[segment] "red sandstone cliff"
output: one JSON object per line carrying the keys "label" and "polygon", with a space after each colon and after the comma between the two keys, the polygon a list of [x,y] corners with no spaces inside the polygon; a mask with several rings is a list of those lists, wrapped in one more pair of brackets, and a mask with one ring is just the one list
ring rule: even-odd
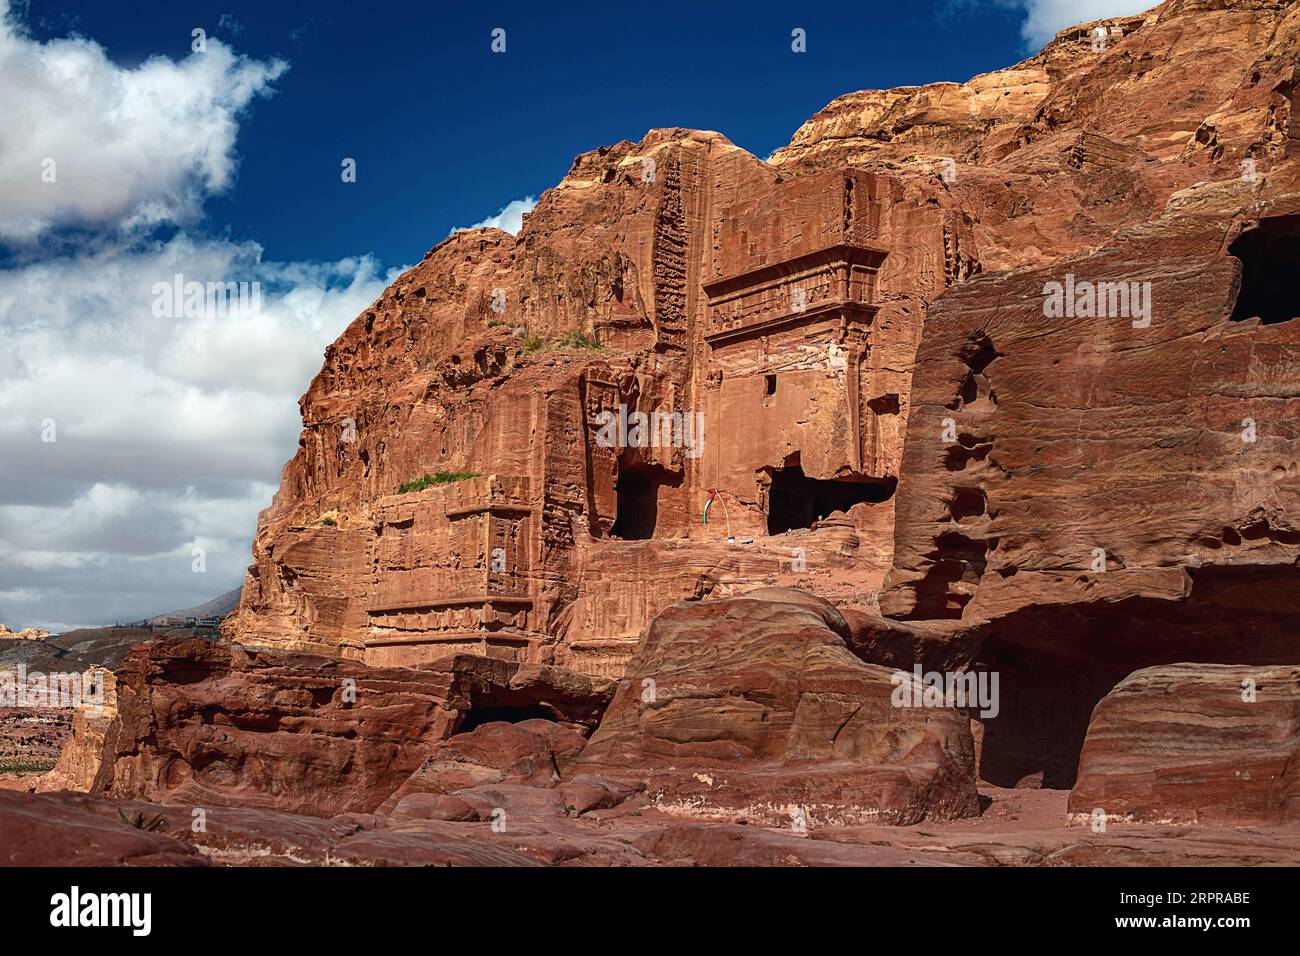
{"label": "red sandstone cliff", "polygon": [[[1249,0],[1170,1],[1146,14],[1069,29],[1025,63],[967,81],[839,96],[764,163],[714,133],[671,129],[581,155],[514,236],[486,229],[442,241],[342,334],[302,400],[302,443],[259,527],[243,599],[220,644],[185,639],[137,645],[117,670],[105,712],[73,719],[72,739],[36,794],[0,792],[0,863],[344,865],[842,865],[1292,864],[1300,855],[1300,325],[1292,281],[1300,254],[1300,184],[1293,114],[1300,4]],[[934,676],[995,691],[975,702],[921,696]]]}
{"label": "red sandstone cliff", "polygon": [[[795,584],[857,611],[921,624],[911,637],[886,620],[872,627],[936,659],[1005,672],[1003,713],[978,731],[982,776],[995,783],[1071,787],[1093,706],[1132,670],[1184,661],[1264,665],[1297,662],[1295,565],[1300,558],[1300,366],[1287,278],[1300,251],[1300,203],[1293,106],[1300,7],[1261,0],[1171,0],[1144,15],[1066,30],[1035,58],[967,82],[848,94],[830,103],[765,164],[716,133],[671,129],[581,155],[513,237],[494,229],[462,232],[437,245],[345,331],[302,400],[304,432],[272,506],[262,515],[240,607],[225,633],[238,642],[407,667],[465,651],[619,677],[653,614],[677,600],[739,594],[770,583]],[[1044,290],[1075,281],[1143,290],[1148,315],[1051,312]],[[607,448],[600,427],[617,410],[660,416],[667,441]],[[402,484],[441,472],[476,476],[399,494]],[[864,654],[900,655],[870,640]]]}

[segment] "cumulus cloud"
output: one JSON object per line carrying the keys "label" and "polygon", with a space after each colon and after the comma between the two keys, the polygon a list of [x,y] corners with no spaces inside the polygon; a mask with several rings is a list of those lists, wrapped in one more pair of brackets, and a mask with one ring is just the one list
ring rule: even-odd
{"label": "cumulus cloud", "polygon": [[[279,465],[286,429],[297,431],[296,397],[319,367],[324,347],[380,294],[387,279],[370,258],[316,264],[263,262],[257,244],[195,239],[180,235],[165,243],[60,258],[0,272],[0,439],[12,452],[0,461],[0,481],[37,470],[49,480],[93,475],[98,480],[169,484],[197,471],[215,478],[263,477]],[[261,307],[253,314],[157,315],[157,287],[174,285],[177,274],[184,281],[258,283]],[[41,441],[45,421],[53,422],[55,442]]]}
{"label": "cumulus cloud", "polygon": [[10,244],[34,242],[61,225],[138,229],[161,223],[190,223],[198,218],[203,196],[229,188],[235,174],[235,143],[239,114],[288,68],[282,60],[258,61],[237,55],[217,38],[207,38],[206,52],[194,53],[179,62],[156,56],[129,70],[115,65],[97,42],[77,37],[38,43],[29,38],[8,0],[0,0],[0,113],[5,135],[0,153],[0,239]]}
{"label": "cumulus cloud", "polygon": [[1026,17],[1021,27],[1021,34],[1027,45],[1033,49],[1041,48],[1061,30],[1075,25],[1112,17],[1130,16],[1148,10],[1157,4],[1151,0],[1015,0],[1016,4],[1025,9]]}
{"label": "cumulus cloud", "polygon": [[513,235],[518,233],[523,224],[523,216],[533,210],[537,204],[537,198],[531,195],[511,201],[501,208],[496,214],[476,223],[466,227],[458,227],[451,230],[451,234],[466,229],[482,228],[487,227],[501,229]]}
{"label": "cumulus cloud", "polygon": [[[209,36],[206,51],[176,62],[156,57],[132,69],[119,68],[89,39],[34,42],[0,0],[0,238],[16,252],[0,276],[0,623],[60,630],[129,620],[200,603],[241,584],[258,512],[269,504],[282,467],[295,450],[299,424],[296,400],[320,366],[325,346],[375,300],[395,274],[366,256],[326,262],[267,262],[258,243],[204,236],[201,221],[203,199],[233,185],[239,114],[285,70],[284,63],[250,61]],[[241,283],[257,291],[255,310],[183,309],[160,294],[177,283]],[[55,182],[41,182],[41,158],[56,158]]]}
{"label": "cumulus cloud", "polygon": [[[394,278],[368,257],[325,263],[266,263],[257,244],[195,239],[181,234],[168,241],[63,257],[0,272],[0,475],[0,579],[28,599],[0,596],[0,621],[62,627],[138,617],[200,602],[239,584],[259,509],[268,506],[280,468],[293,453],[299,428],[296,399],[320,366],[323,350]],[[158,284],[172,285],[179,273],[184,281],[260,283],[260,309],[251,315],[155,315]],[[117,585],[109,596],[85,591],[88,574]],[[195,547],[204,548],[206,568],[198,574],[190,568]]]}

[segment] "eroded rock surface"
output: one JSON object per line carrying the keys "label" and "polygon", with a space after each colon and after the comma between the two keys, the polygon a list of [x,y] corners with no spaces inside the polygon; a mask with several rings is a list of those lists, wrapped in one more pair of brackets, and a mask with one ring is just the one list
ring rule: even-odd
{"label": "eroded rock surface", "polygon": [[[1300,189],[1294,109],[1300,4],[1255,0],[1169,0],[1148,13],[1069,29],[1025,63],[966,81],[841,96],[765,163],[713,132],[669,128],[581,155],[514,235],[473,229],[440,242],[337,339],[302,400],[303,434],[272,505],[261,517],[239,609],[223,627],[229,647],[174,643],[134,652],[118,675],[119,714],[103,732],[104,761],[69,761],[99,796],[290,810],[344,821],[285,842],[315,860],[362,862],[640,863],[974,863],[1295,862],[1292,699],[1282,693],[1247,711],[1226,699],[1228,669],[1249,667],[1273,687],[1300,664],[1300,321],[1291,291],[1300,247]],[[990,710],[893,707],[894,672],[996,673],[1001,697]],[[1070,810],[1119,815],[1104,833],[1064,825]],[[1053,807],[1031,823],[998,817],[1039,797]],[[786,830],[796,808],[813,839]]]}
{"label": "eroded rock surface", "polygon": [[[68,787],[116,797],[195,805],[248,805],[319,815],[373,811],[419,767],[436,745],[457,730],[471,713],[534,712],[586,726],[598,717],[613,685],[553,668],[458,655],[425,669],[372,668],[339,659],[259,652],[192,639],[139,645],[116,672],[116,712],[105,726],[82,726],[47,788]],[[92,773],[71,773],[73,768],[94,768]]]}
{"label": "eroded rock surface", "polygon": [[[1065,824],[1064,791],[988,791],[991,819],[953,821],[913,827],[868,826],[813,828],[807,832],[670,817],[645,806],[577,815],[550,806],[493,820],[487,816],[456,820],[353,814],[326,819],[263,809],[223,807],[208,811],[203,829],[196,829],[190,808],[67,794],[37,795],[0,793],[0,865],[50,865],[427,866],[985,866],[1140,865],[1229,866],[1294,865],[1300,852],[1300,828],[1293,824],[1257,829],[1204,826],[1195,828],[1111,823],[1103,833]],[[1041,806],[1025,809],[1020,798],[1031,793]]]}
{"label": "eroded rock surface", "polygon": [[[515,721],[475,722],[503,714],[472,696],[493,686],[484,673],[516,666],[484,659],[455,658],[423,676],[451,681],[445,697],[466,728],[442,741],[425,742],[424,758],[409,776],[384,778],[393,789],[374,812],[355,812],[359,785],[381,788],[373,773],[355,782],[346,773],[327,786],[334,797],[306,804],[285,778],[235,791],[171,786],[158,775],[155,790],[122,800],[122,794],[0,794],[0,838],[10,836],[7,863],[34,866],[48,861],[43,827],[61,828],[94,850],[67,858],[66,863],[297,866],[723,865],[1278,865],[1300,861],[1300,822],[1294,820],[1284,755],[1295,750],[1296,670],[1197,666],[1139,672],[1102,703],[1075,795],[1065,791],[979,788],[967,716],[949,707],[900,709],[890,703],[893,670],[863,662],[847,647],[857,634],[880,635],[883,624],[856,620],[853,626],[821,599],[787,589],[677,606],[662,613],[645,637],[607,712],[591,739],[580,708]],[[419,685],[420,671],[395,672],[298,654],[178,677],[159,666],[149,679],[162,685],[163,715],[186,713],[243,682],[231,699],[271,698],[255,690],[294,670],[372,670],[371,679]],[[349,718],[320,703],[315,718],[299,713],[285,716],[281,723],[246,724],[243,751],[265,760],[298,753],[281,738],[292,715],[308,748],[325,746],[324,728]],[[1070,815],[1101,786],[1116,809],[1182,801],[1203,806],[1195,831],[1114,812],[1095,830]],[[364,719],[373,709],[400,708],[400,692],[351,715],[356,753],[392,741],[392,726]],[[184,720],[153,739],[136,738],[133,765],[155,766],[173,753]],[[1273,703],[1243,712],[1241,682],[1249,676],[1260,699]],[[210,709],[211,727],[250,713],[235,704]],[[1273,800],[1284,812],[1250,818],[1241,811]],[[1251,786],[1232,790],[1229,753]],[[934,637],[910,624],[894,629],[903,637]],[[1212,812],[1225,794],[1232,815]]]}
{"label": "eroded rock surface", "polygon": [[[1171,0],[1141,15],[1079,25],[1022,63],[963,82],[847,94],[828,104],[765,163],[714,132],[668,128],[581,155],[513,237],[492,229],[460,232],[434,248],[337,339],[304,397],[301,444],[260,524],[240,608],[225,627],[232,640],[403,667],[462,652],[622,678],[644,627],[677,601],[731,596],[772,584],[801,586],[872,622],[855,649],[865,660],[910,670],[909,650],[943,670],[974,667],[1002,674],[1003,707],[976,729],[982,779],[997,786],[1072,787],[1091,708],[1133,669],[1185,661],[1278,664],[1297,662],[1293,575],[1300,552],[1298,413],[1300,328],[1287,309],[1287,265],[1300,251],[1293,101],[1300,7],[1266,0]],[[1044,290],[1075,281],[1141,290],[1149,316],[1087,311],[1051,314]]]}
{"label": "eroded rock surface", "polygon": [[531,719],[517,723],[493,722],[454,736],[438,746],[417,770],[385,803],[381,810],[391,810],[410,794],[421,793],[440,794],[482,785],[503,783],[547,787],[557,784],[587,743],[586,737],[573,726],[539,719]]}
{"label": "eroded rock surface", "polygon": [[101,699],[91,702],[92,706],[75,709],[71,712],[70,721],[70,735],[60,748],[56,765],[35,783],[35,789],[40,792],[63,790],[86,792],[94,790],[105,760],[113,761],[117,739],[116,720],[118,716],[115,674],[105,669],[96,668],[93,687],[102,688]]}
{"label": "eroded rock surface", "polygon": [[1108,819],[1238,826],[1300,821],[1300,667],[1263,667],[1184,664],[1143,669],[1123,679],[1096,707],[1084,743],[1077,782],[1070,796],[1069,810],[1086,823],[1097,809]]}
{"label": "eroded rock surface", "polygon": [[20,640],[43,641],[52,636],[52,632],[34,627],[27,627],[16,632],[11,630],[5,624],[0,624],[0,640]]}
{"label": "eroded rock surface", "polygon": [[826,823],[909,823],[977,814],[973,747],[968,719],[951,708],[895,708],[890,670],[860,661],[847,647],[848,626],[836,609],[814,596],[773,588],[725,601],[678,605],[663,611],[649,628],[599,728],[575,765],[575,773],[642,781],[656,806],[682,814],[725,815],[780,825],[798,814]]}

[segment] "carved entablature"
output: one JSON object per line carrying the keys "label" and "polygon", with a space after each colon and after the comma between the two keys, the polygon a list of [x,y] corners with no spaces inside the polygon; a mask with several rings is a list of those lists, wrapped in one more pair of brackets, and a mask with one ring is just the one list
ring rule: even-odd
{"label": "carved entablature", "polygon": [[877,309],[874,304],[876,276],[887,252],[875,248],[846,244],[837,245],[713,281],[703,287],[709,302],[709,324],[705,339],[714,350],[739,339],[748,339],[835,316],[849,323],[869,324]]}
{"label": "carved entablature", "polygon": [[[383,507],[379,515],[376,545],[377,579],[367,607],[372,630],[367,647],[406,646],[403,662],[420,659],[418,645],[439,645],[469,642],[474,645],[520,647],[529,643],[534,600],[530,591],[532,506],[528,477],[493,476],[465,480],[404,496]],[[389,653],[384,659],[395,662],[399,658]]]}

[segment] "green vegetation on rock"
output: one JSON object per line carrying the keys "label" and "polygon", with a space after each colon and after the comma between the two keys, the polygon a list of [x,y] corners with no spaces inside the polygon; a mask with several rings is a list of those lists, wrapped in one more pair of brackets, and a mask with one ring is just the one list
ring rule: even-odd
{"label": "green vegetation on rock", "polygon": [[432,475],[425,475],[419,478],[403,484],[399,488],[398,493],[403,494],[434,486],[456,482],[472,478],[479,477],[479,473],[467,472],[438,472]]}

